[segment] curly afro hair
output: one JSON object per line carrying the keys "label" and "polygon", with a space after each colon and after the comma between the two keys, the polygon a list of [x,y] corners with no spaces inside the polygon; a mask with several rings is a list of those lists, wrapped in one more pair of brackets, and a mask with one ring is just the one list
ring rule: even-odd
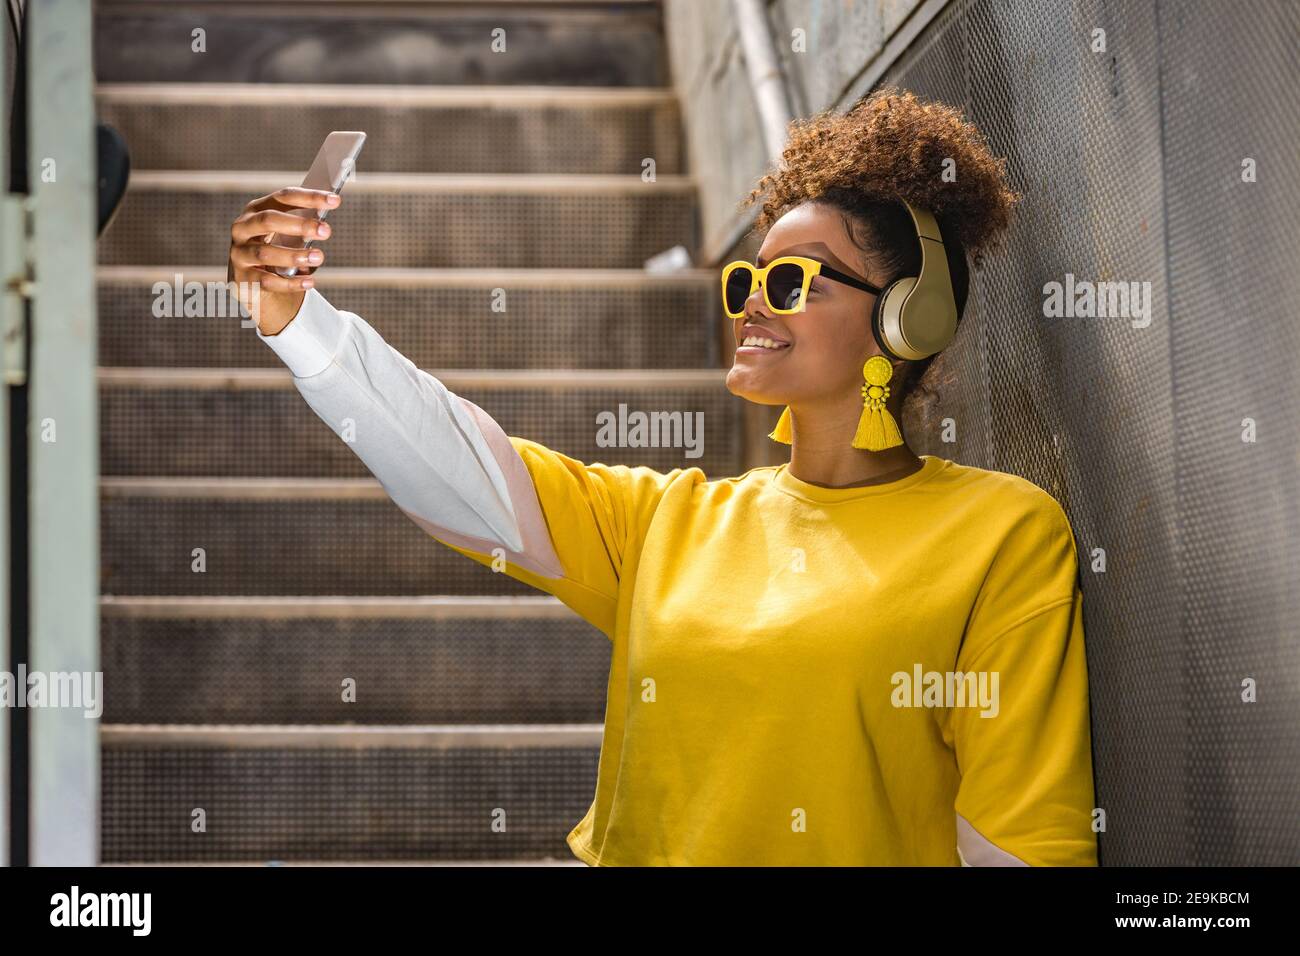
{"label": "curly afro hair", "polygon": [[[911,219],[900,199],[933,212],[943,235],[960,320],[969,290],[968,251],[978,269],[983,257],[1009,225],[1011,209],[1021,197],[1006,185],[1006,159],[994,157],[980,132],[957,109],[941,103],[922,101],[910,92],[891,87],[876,91],[842,114],[828,110],[790,124],[790,137],[776,169],[763,175],[740,208],[763,201],[753,229],[764,234],[786,211],[811,200],[839,210],[852,239],[864,254],[864,263],[885,283],[920,271],[920,252]],[[905,397],[927,371],[933,357],[909,364],[899,391]]]}

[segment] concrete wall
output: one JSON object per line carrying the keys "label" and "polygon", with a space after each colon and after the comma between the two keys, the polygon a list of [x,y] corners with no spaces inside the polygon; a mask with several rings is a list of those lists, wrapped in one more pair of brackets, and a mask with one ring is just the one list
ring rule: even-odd
{"label": "concrete wall", "polygon": [[[764,148],[731,0],[664,0],[664,20],[672,80],[681,100],[690,168],[701,182],[702,266],[714,265],[732,252],[752,220],[754,211],[740,212],[737,206],[773,161]],[[769,0],[768,17],[795,116],[806,116],[828,107],[843,108],[857,99],[896,52],[888,44],[916,27],[938,4],[924,0]]]}

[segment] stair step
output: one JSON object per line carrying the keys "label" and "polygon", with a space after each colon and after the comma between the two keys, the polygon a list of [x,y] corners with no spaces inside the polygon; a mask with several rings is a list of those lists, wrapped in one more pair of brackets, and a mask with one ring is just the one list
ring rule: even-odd
{"label": "stair step", "polygon": [[[397,508],[374,479],[343,480],[191,479],[102,479],[101,484],[101,591],[116,595],[485,595],[500,596],[537,595],[539,591],[446,547],[420,529]],[[203,549],[206,571],[193,571],[194,549]]]}
{"label": "stair step", "polygon": [[[358,172],[343,190],[343,203],[329,215],[334,235],[323,243],[328,266],[375,267],[641,268],[647,259],[680,244],[694,261],[697,244],[696,183],[688,176],[662,175],[647,183],[638,175],[554,175],[532,174],[467,175]],[[222,265],[228,260],[231,224],[250,200],[302,181],[303,171],[251,172],[179,170],[134,172],[121,206],[97,246],[100,265]]]}
{"label": "stair step", "polygon": [[[332,223],[320,285],[336,306],[363,315],[399,350],[516,433],[581,460],[735,475],[740,469],[739,403],[724,388],[716,269],[650,274],[645,261],[678,245],[693,259],[699,243],[698,182],[686,173],[678,103],[670,82],[658,0],[330,1],[309,0],[100,0],[96,5],[96,112],[123,133],[134,159],[129,192],[98,247],[101,463],[101,664],[110,688],[100,729],[100,834],[103,865],[580,866],[564,840],[592,805],[612,651],[609,639],[553,598],[439,544],[402,514],[353,453],[309,410],[277,357],[235,318],[157,315],[155,307],[174,281],[224,284],[229,225],[250,199],[299,182],[318,142],[332,129],[366,129],[369,143]],[[707,412],[703,456],[686,458],[687,449],[597,446],[599,412]],[[193,26],[201,24],[208,57],[192,49]],[[341,701],[345,681],[356,681],[356,701]],[[641,180],[643,160],[654,159],[655,179]],[[510,53],[491,51],[499,27]],[[207,830],[191,829],[201,807]]]}
{"label": "stair step", "polygon": [[241,860],[200,863],[150,862],[120,863],[103,863],[102,866],[117,868],[150,867],[266,867],[270,866],[303,867],[446,867],[538,867],[561,866],[584,867],[589,865],[571,856],[568,860],[552,858],[515,860],[450,860],[446,861],[422,860],[397,861],[391,860],[359,861],[305,860],[280,861],[276,860]]}
{"label": "stair step", "polygon": [[[612,86],[663,86],[669,73],[662,41],[662,20],[657,3],[635,0],[491,3],[344,3],[226,0],[219,4],[173,0],[102,0],[95,5],[94,54],[97,78],[103,82],[216,82],[390,84],[538,84]],[[207,55],[195,55],[190,36],[196,25],[203,25]],[[495,30],[504,30],[505,51],[494,52],[492,44]]]}
{"label": "stair step", "polygon": [[[689,270],[666,275],[639,270],[349,269],[330,267],[319,276],[317,287],[335,307],[358,314],[377,329],[386,340],[420,367],[461,368],[663,368],[718,367],[718,325],[721,315],[717,273],[712,270]],[[230,314],[207,318],[189,315],[175,305],[189,282],[196,303],[212,283],[226,282],[226,268],[196,267],[101,266],[98,270],[99,363],[106,366],[283,368],[278,356]],[[212,312],[223,312],[215,297]]]}
{"label": "stair step", "polygon": [[[603,719],[611,642],[554,598],[542,595],[510,598],[422,597],[393,598],[117,597],[101,601],[101,664],[108,688],[103,719],[107,723],[146,724],[228,723],[243,724],[551,724],[598,723]],[[354,681],[354,701],[342,700],[343,680]]]}
{"label": "stair step", "polygon": [[[563,839],[590,807],[599,755],[600,726],[264,727],[114,725],[101,726],[101,844],[104,863],[251,860],[493,860],[572,856]],[[207,832],[191,832],[195,809],[203,809]],[[493,828],[504,812],[505,829]]]}
{"label": "stair step", "polygon": [[[370,473],[351,447],[318,418],[294,387],[286,369],[104,369],[100,370],[101,473],[106,476],[362,477]],[[724,388],[726,370],[506,370],[440,370],[433,373],[448,388],[484,409],[508,435],[521,435],[582,461],[647,465],[660,470],[697,467],[714,476],[735,474],[740,461],[739,401]],[[618,422],[635,412],[671,414],[647,441],[677,442],[678,447],[605,447],[599,444],[598,416],[608,412],[617,439]]]}
{"label": "stair step", "polygon": [[134,724],[102,723],[100,734],[102,746],[126,749],[190,749],[305,751],[324,750],[342,752],[379,749],[433,751],[582,748],[600,745],[603,728],[601,724],[459,724],[393,725],[202,724]]}
{"label": "stair step", "polygon": [[101,614],[105,619],[168,621],[264,620],[279,621],[316,620],[458,621],[467,620],[517,621],[549,621],[570,619],[573,614],[556,598],[545,595],[508,598],[488,596],[423,595],[417,596],[307,596],[283,595],[264,597],[236,595],[198,596],[103,595],[100,599]]}
{"label": "stair step", "polygon": [[211,169],[258,170],[307,169],[320,142],[332,130],[364,130],[368,134],[360,165],[363,171],[426,173],[527,173],[559,170],[592,174],[641,173],[644,158],[653,158],[658,174],[678,174],[684,168],[676,97],[671,89],[516,86],[271,85],[258,83],[141,83],[98,85],[95,96],[99,119],[116,127],[129,146],[133,169]]}

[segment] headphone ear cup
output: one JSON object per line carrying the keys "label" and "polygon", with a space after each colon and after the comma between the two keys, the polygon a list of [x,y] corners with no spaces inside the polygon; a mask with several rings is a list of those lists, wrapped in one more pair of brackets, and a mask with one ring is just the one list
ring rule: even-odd
{"label": "headphone ear cup", "polygon": [[887,358],[898,360],[902,358],[899,351],[903,344],[893,340],[892,330],[901,328],[901,306],[916,281],[914,277],[904,277],[889,284],[877,295],[871,318],[871,324],[873,336]]}

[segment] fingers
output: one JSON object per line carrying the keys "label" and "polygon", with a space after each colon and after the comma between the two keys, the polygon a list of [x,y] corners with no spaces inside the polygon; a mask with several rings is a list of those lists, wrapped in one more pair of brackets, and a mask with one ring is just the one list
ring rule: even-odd
{"label": "fingers", "polygon": [[324,252],[320,249],[302,249],[255,241],[236,245],[232,249],[230,257],[233,264],[238,268],[247,269],[251,268],[290,267],[318,266],[324,261]]}
{"label": "fingers", "polygon": [[264,209],[315,208],[327,209],[337,206],[341,200],[337,193],[327,190],[321,190],[290,186],[281,188],[270,194],[257,198],[246,205],[245,211],[256,211]]}
{"label": "fingers", "polygon": [[258,286],[262,292],[271,293],[290,293],[299,292],[313,287],[314,281],[310,276],[298,275],[286,278],[272,271],[267,271],[260,269],[248,269],[239,272],[239,281]]}
{"label": "fingers", "polygon": [[[295,248],[263,241],[275,234],[294,235],[317,241],[328,239],[332,231],[331,227],[314,216],[306,216],[293,211],[314,208],[323,211],[339,206],[340,197],[332,191],[293,187],[285,187],[248,203],[231,228],[232,243],[228,263],[228,280],[255,284],[265,293],[296,293],[313,287],[312,273],[324,260],[324,253],[319,249]],[[298,274],[287,278],[276,273],[273,269],[297,266]]]}
{"label": "fingers", "polygon": [[250,203],[245,212],[232,223],[231,233],[232,241],[236,244],[245,243],[257,238],[275,233],[298,235],[308,238],[327,238],[330,232],[329,226],[312,217],[307,217],[276,209],[263,209],[255,211],[246,211],[254,204]]}

